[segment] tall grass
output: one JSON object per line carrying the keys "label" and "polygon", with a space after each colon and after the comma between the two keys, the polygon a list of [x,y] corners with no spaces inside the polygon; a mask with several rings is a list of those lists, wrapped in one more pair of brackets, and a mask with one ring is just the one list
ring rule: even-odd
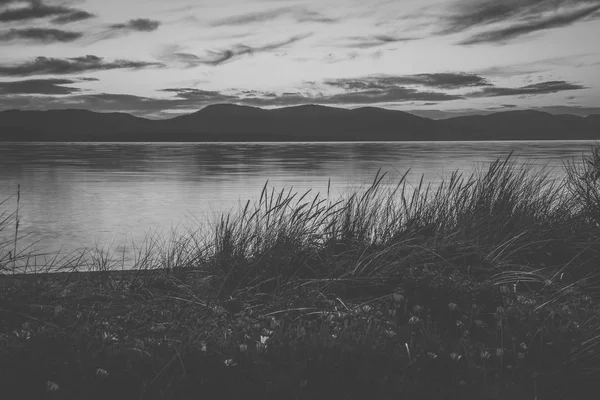
{"label": "tall grass", "polygon": [[[597,268],[600,251],[600,146],[596,145],[581,165],[573,161],[565,164],[566,176],[562,181],[553,180],[547,169],[519,164],[510,156],[465,176],[456,171],[435,187],[421,179],[415,186],[406,180],[407,173],[394,183],[378,170],[371,185],[334,200],[317,193],[293,193],[291,189],[276,191],[265,183],[259,199],[183,235],[173,232],[166,239],[154,232],[139,246],[132,244],[135,255],[132,268],[125,272],[125,256],[107,248],[81,251],[62,258],[55,256],[41,268],[44,273],[94,271],[101,287],[113,293],[142,295],[164,304],[183,301],[202,309],[189,317],[196,321],[207,317],[209,310],[219,316],[221,311],[208,305],[228,304],[234,314],[241,310],[230,303],[267,295],[279,309],[271,309],[269,316],[289,310],[319,309],[317,299],[335,303],[337,312],[350,312],[353,302],[365,307],[396,292],[395,298],[407,299],[393,310],[396,325],[390,337],[401,337],[411,365],[436,342],[437,352],[448,351],[454,361],[464,357],[470,367],[483,367],[483,380],[488,386],[489,350],[499,353],[498,375],[506,374],[504,351],[513,355],[517,368],[520,358],[515,339],[546,350],[548,341],[565,343],[557,370],[564,379],[598,373],[600,346],[600,322],[590,307],[584,320],[575,321],[575,311],[567,313],[583,332],[576,344],[548,328],[559,311],[573,306],[574,294],[598,302],[600,274]],[[6,275],[17,270],[16,257],[28,265],[26,252],[17,253],[18,214],[0,214],[0,232],[15,227],[14,239],[0,244],[0,273]],[[377,347],[387,327],[360,323],[354,327],[365,331],[352,333],[361,346]],[[192,327],[178,321],[178,339],[181,345],[173,357],[185,368],[183,355],[198,338]],[[480,342],[465,339],[459,320],[475,333],[486,323],[497,329]],[[157,313],[155,306],[139,305],[148,315]],[[202,277],[202,286],[193,285],[192,272]],[[69,284],[69,276],[58,289],[64,292]],[[156,289],[171,294],[156,298]],[[528,295],[535,296],[535,308],[531,304]],[[504,316],[504,307],[515,315]],[[449,300],[451,319],[446,317]],[[516,296],[522,304],[515,309]],[[476,301],[482,308],[471,307]]]}

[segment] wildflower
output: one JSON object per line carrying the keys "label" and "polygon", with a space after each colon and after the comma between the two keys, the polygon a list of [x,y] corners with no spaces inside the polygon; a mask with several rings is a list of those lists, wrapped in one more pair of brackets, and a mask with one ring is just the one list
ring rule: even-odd
{"label": "wildflower", "polygon": [[109,375],[109,373],[105,370],[101,368],[97,368],[96,373],[96,375],[103,377],[105,377]]}
{"label": "wildflower", "polygon": [[450,311],[454,311],[457,310],[458,307],[456,303],[451,302],[451,303],[448,304],[449,309]]}
{"label": "wildflower", "polygon": [[236,364],[232,359],[226,359],[225,361],[224,359],[224,364],[228,367],[233,366],[237,365]]}
{"label": "wildflower", "polygon": [[259,354],[264,352],[266,349],[267,345],[263,343],[257,343],[256,349]]}
{"label": "wildflower", "polygon": [[462,320],[456,320],[456,326],[460,328],[463,327],[464,327],[464,322],[463,324]]}
{"label": "wildflower", "polygon": [[450,354],[451,359],[456,362],[458,362],[462,357],[462,356],[454,352]]}
{"label": "wildflower", "polygon": [[488,351],[484,350],[485,351],[482,351],[480,355],[481,355],[481,358],[485,360],[489,359],[491,355]]}
{"label": "wildflower", "polygon": [[498,348],[496,351],[496,356],[501,357],[502,357],[504,353],[504,349],[502,348]]}
{"label": "wildflower", "polygon": [[396,313],[396,310],[392,309],[388,310],[388,316],[390,317],[394,317]]}
{"label": "wildflower", "polygon": [[281,321],[274,318],[272,318],[270,322],[270,328],[273,330],[280,326],[281,325]]}
{"label": "wildflower", "polygon": [[27,330],[23,329],[21,330],[14,330],[13,332],[18,339],[22,340],[26,340],[30,339],[31,336],[31,332]]}
{"label": "wildflower", "polygon": [[386,336],[389,338],[391,338],[395,336],[396,334],[397,333],[392,330],[387,329],[384,331]]}
{"label": "wildflower", "polygon": [[206,352],[207,350],[207,345],[205,341],[203,341],[200,343],[201,349],[201,351]]}
{"label": "wildflower", "polygon": [[411,325],[414,325],[420,322],[420,319],[418,317],[414,316],[413,316],[409,319],[408,323]]}
{"label": "wildflower", "polygon": [[438,357],[437,354],[436,354],[432,352],[428,352],[428,355],[430,358],[435,360]]}
{"label": "wildflower", "polygon": [[261,335],[265,336],[270,337],[273,332],[274,331],[265,328],[263,330],[262,328]]}
{"label": "wildflower", "polygon": [[47,381],[46,383],[46,387],[47,391],[55,391],[59,389],[59,385],[56,383],[52,381]]}
{"label": "wildflower", "polygon": [[240,352],[245,353],[247,350],[247,344],[240,344],[239,346]]}
{"label": "wildflower", "polygon": [[521,349],[524,351],[526,351],[528,348],[527,344],[524,342],[523,341],[520,345]]}
{"label": "wildflower", "polygon": [[373,308],[368,305],[364,305],[362,308],[362,310],[363,312],[368,313],[370,310],[371,312],[371,309]]}
{"label": "wildflower", "polygon": [[331,334],[331,336],[333,339],[337,339],[338,335],[334,333],[335,334]]}
{"label": "wildflower", "polygon": [[419,313],[423,310],[423,307],[419,305],[416,305],[413,307],[413,311],[418,314]]}
{"label": "wildflower", "polygon": [[394,302],[396,303],[400,303],[404,301],[404,296],[402,294],[398,293],[394,293],[392,296]]}
{"label": "wildflower", "polygon": [[481,320],[476,320],[475,322],[475,326],[478,328],[482,328],[484,326],[484,322]]}
{"label": "wildflower", "polygon": [[108,343],[116,342],[117,341],[117,337],[114,335],[110,333],[104,332],[103,331],[101,336],[103,342]]}

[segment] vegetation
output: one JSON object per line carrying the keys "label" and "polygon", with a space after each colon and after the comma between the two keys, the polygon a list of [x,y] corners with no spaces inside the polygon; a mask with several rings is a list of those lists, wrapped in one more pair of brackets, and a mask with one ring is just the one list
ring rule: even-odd
{"label": "vegetation", "polygon": [[379,172],[371,186],[335,201],[322,196],[264,189],[259,200],[185,235],[151,236],[136,251],[135,268],[125,271],[121,255],[104,249],[51,257],[43,267],[32,265],[30,251],[19,251],[18,210],[0,215],[0,229],[15,237],[0,244],[0,398],[129,399],[266,398],[327,399],[347,398],[526,399],[596,399],[600,372],[599,256],[600,245],[600,144],[580,163],[568,162],[565,179],[555,183],[545,170],[517,165],[510,156],[466,177],[456,173],[434,188],[421,181],[414,188],[403,177],[396,186],[385,185]]}

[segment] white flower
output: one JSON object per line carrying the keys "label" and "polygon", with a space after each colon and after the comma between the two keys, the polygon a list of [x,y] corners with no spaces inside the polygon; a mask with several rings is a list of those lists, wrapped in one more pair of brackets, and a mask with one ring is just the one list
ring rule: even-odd
{"label": "white flower", "polygon": [[450,311],[454,311],[457,310],[458,307],[456,303],[451,302],[451,303],[448,304],[449,309]]}
{"label": "white flower", "polygon": [[402,294],[398,293],[394,293],[392,296],[394,302],[396,303],[400,303],[404,300],[404,296]]}
{"label": "white flower", "polygon": [[386,336],[389,338],[391,338],[395,336],[396,334],[397,333],[392,330],[387,329],[384,331]]}
{"label": "white flower", "polygon": [[46,387],[47,391],[55,391],[59,389],[59,385],[55,382],[51,381],[47,381],[46,383]]}
{"label": "white flower", "polygon": [[457,362],[462,358],[462,356],[458,354],[453,352],[453,353],[450,354],[451,359]]}
{"label": "white flower", "polygon": [[96,375],[104,377],[108,376],[110,374],[107,371],[101,368],[97,368],[96,373]]}
{"label": "white flower", "polygon": [[257,351],[258,353],[262,353],[266,350],[267,346],[266,344],[262,343],[257,343],[257,347],[256,345]]}
{"label": "white flower", "polygon": [[233,366],[237,365],[236,364],[232,359],[226,359],[225,361],[224,359],[224,364],[228,367]]}

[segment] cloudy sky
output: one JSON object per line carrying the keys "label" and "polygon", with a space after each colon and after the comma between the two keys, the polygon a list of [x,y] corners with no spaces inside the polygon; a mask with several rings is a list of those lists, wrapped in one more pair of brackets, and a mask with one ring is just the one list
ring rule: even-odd
{"label": "cloudy sky", "polygon": [[529,108],[555,113],[600,114],[600,0],[195,0],[0,0],[0,110],[16,108],[29,109],[84,108],[96,111],[122,111],[150,118],[163,118],[194,111],[213,103],[234,103],[267,108],[307,104],[318,104],[351,108],[373,106],[414,112],[433,117]]}

